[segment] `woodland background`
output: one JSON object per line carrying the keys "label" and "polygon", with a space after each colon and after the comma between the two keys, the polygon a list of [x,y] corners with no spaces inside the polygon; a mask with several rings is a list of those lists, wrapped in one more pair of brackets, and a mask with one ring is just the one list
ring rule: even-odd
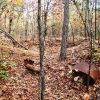
{"label": "woodland background", "polygon": [[[93,85],[85,85],[76,78],[73,78],[71,71],[73,66],[74,66],[81,62],[88,62],[91,66],[93,63],[96,69],[100,70],[100,11],[100,0],[0,0],[0,100],[100,100],[100,75],[97,75],[98,78]],[[86,69],[83,67],[82,71]]]}

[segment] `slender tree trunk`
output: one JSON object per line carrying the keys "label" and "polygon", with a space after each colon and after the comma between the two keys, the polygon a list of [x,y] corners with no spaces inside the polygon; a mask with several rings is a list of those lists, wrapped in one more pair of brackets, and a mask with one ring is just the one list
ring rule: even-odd
{"label": "slender tree trunk", "polygon": [[87,23],[87,29],[88,27],[89,31],[87,34],[89,39],[90,39],[90,13],[89,4],[90,0],[87,0],[86,3],[86,12],[87,20],[86,25]]}
{"label": "slender tree trunk", "polygon": [[6,13],[4,19],[5,17],[5,29],[6,27],[6,17],[7,19]]}
{"label": "slender tree trunk", "polygon": [[27,40],[28,34],[27,36],[28,28],[28,21],[26,19],[25,31],[25,38],[26,42]]}
{"label": "slender tree trunk", "polygon": [[84,24],[85,22],[84,29],[85,35],[85,39],[87,39],[87,29],[86,31],[87,25],[87,3],[86,2],[88,1],[85,1],[85,15]]}
{"label": "slender tree trunk", "polygon": [[67,41],[68,30],[69,20],[69,0],[64,0],[64,15],[63,26],[62,31],[63,29],[62,38],[61,45],[60,56],[60,60],[64,60],[66,57]]}
{"label": "slender tree trunk", "polygon": [[52,21],[52,35],[51,33],[52,37],[56,37],[55,36],[56,33],[54,32],[55,28],[55,23],[54,22],[55,18],[54,20],[54,14],[51,16],[53,16]]}
{"label": "slender tree trunk", "polygon": [[35,16],[34,11],[33,9],[33,22],[31,26],[32,26],[32,40],[34,40],[35,36],[35,30],[36,32],[35,28],[36,24],[35,26],[36,23],[35,18],[36,20]]}
{"label": "slender tree trunk", "polygon": [[46,37],[47,34],[47,12],[45,12],[44,15],[44,31]]}
{"label": "slender tree trunk", "polygon": [[9,21],[9,29],[8,33],[10,34],[11,32],[12,22],[12,18],[10,16]]}
{"label": "slender tree trunk", "polygon": [[97,37],[96,32],[97,34],[96,26],[97,26],[96,21],[97,17],[96,19],[97,15],[96,17],[97,11],[96,12],[97,8],[96,6],[97,4],[97,0],[95,0],[95,40]]}
{"label": "slender tree trunk", "polygon": [[41,0],[38,0],[38,20],[37,18],[38,24],[39,38],[39,45],[40,59],[40,91],[39,100],[44,100],[44,96],[45,86],[44,76],[45,78],[44,73],[44,63],[43,65],[44,59],[44,41],[45,37],[44,39],[44,33],[42,33],[41,22]]}
{"label": "slender tree trunk", "polygon": [[73,46],[75,46],[75,37],[73,29],[73,27],[70,28],[72,28],[72,32],[73,42]]}
{"label": "slender tree trunk", "polygon": [[[34,23],[35,22],[31,23],[31,35],[32,35],[31,39],[34,40],[35,36],[34,34],[35,32],[34,27]],[[34,21],[34,20],[33,19],[33,21]]]}
{"label": "slender tree trunk", "polygon": [[90,32],[88,28],[87,23],[85,22],[83,17],[78,6],[76,1],[75,0],[71,0],[74,4],[75,5],[78,12],[80,16],[84,26],[85,27],[87,36],[91,33],[88,32]]}
{"label": "slender tree trunk", "polygon": [[[86,24],[84,26],[85,38],[86,39],[87,39],[87,35]],[[86,23],[87,22],[86,19],[86,13],[85,14],[85,18],[84,22]],[[86,10],[84,11],[86,12]]]}
{"label": "slender tree trunk", "polygon": [[48,11],[49,5],[51,1],[52,0],[49,0],[47,3],[46,10],[45,8],[44,15],[44,31],[46,37],[47,34],[47,23]]}

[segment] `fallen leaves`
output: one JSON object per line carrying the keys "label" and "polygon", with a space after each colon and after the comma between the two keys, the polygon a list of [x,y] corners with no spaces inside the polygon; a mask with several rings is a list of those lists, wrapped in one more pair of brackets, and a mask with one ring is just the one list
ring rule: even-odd
{"label": "fallen leaves", "polygon": [[87,93],[85,93],[84,98],[83,96],[84,100],[89,100],[89,94]]}
{"label": "fallen leaves", "polygon": [[[45,84],[46,88],[45,93],[45,100],[83,100],[83,97],[87,95],[85,95],[86,91],[86,87],[80,83],[76,82],[73,82],[73,81],[69,72],[69,67],[67,66],[71,66],[74,65],[84,59],[82,58],[86,56],[89,54],[88,49],[88,43],[84,42],[77,46],[71,47],[67,49],[67,59],[63,62],[59,62],[58,59],[58,53],[60,49],[60,42],[58,41],[59,42],[55,41],[57,42],[48,43],[46,48],[45,57],[45,65],[44,63],[45,69]],[[7,49],[7,52],[12,52],[11,57],[11,59],[15,60],[16,63],[17,61],[17,65],[13,67],[9,70],[7,71],[9,78],[9,80],[5,82],[0,82],[0,92],[2,95],[0,98],[2,100],[4,100],[6,97],[6,100],[38,100],[38,95],[39,83],[38,85],[39,78],[37,74],[34,75],[29,73],[25,68],[23,60],[28,58],[33,60],[34,58],[34,64],[30,66],[31,68],[36,67],[40,68],[39,67],[39,55],[38,44],[34,44],[29,50],[24,50],[20,48],[16,48],[11,46],[3,45],[1,46],[0,44],[0,48],[1,48],[6,51]],[[96,91],[98,95],[99,94],[99,90],[94,90],[94,87],[90,87],[89,92],[91,92],[87,96],[94,98],[95,96],[94,91]],[[100,86],[99,82],[98,82],[95,84],[96,88]],[[50,47],[48,46],[49,44],[50,46]],[[2,91],[3,89],[3,93]],[[86,100],[86,98],[84,99]]]}

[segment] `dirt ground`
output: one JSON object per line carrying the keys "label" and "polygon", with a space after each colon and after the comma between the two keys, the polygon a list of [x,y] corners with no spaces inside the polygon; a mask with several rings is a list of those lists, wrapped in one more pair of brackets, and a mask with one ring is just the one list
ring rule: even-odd
{"label": "dirt ground", "polygon": [[[47,41],[46,44],[46,48],[44,60],[45,72],[45,100],[84,100],[84,96],[86,92],[86,86],[85,86],[81,83],[72,81],[72,77],[69,72],[69,66],[72,66],[81,61],[85,60],[85,58],[89,53],[89,43],[84,41],[82,43],[75,46],[72,46],[67,49],[67,59],[64,61],[59,61],[60,42],[59,40],[55,41]],[[0,46],[0,48],[4,49],[4,51],[6,47],[7,50],[5,51],[9,52],[10,52],[10,59],[11,59],[16,62],[16,66],[12,66],[11,69],[7,70],[7,73],[9,77],[8,81],[0,80],[0,100],[38,100],[39,94],[38,89],[39,91],[39,76],[38,74],[34,74],[34,75],[28,72],[25,68],[24,63],[24,59],[29,58],[33,60],[34,60],[35,63],[34,63],[33,67],[39,67],[39,51],[38,44],[37,42],[31,43],[27,42],[22,44],[26,46],[30,49],[27,51],[21,48],[17,48],[12,46],[13,45],[8,46],[6,45]],[[96,97],[96,96],[100,95],[100,77],[99,79],[94,85],[89,87],[89,95],[90,99],[88,100],[97,100]]]}

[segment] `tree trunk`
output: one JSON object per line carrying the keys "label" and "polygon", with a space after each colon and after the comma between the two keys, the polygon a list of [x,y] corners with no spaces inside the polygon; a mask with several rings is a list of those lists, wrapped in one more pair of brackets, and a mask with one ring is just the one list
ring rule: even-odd
{"label": "tree trunk", "polygon": [[78,6],[76,0],[71,0],[74,4],[75,5],[78,12],[80,16],[83,23],[84,27],[86,30],[86,36],[88,37],[90,33],[88,32],[90,32],[88,28],[87,24],[84,20],[83,15],[82,15]]}
{"label": "tree trunk", "polygon": [[35,18],[36,20],[35,16],[34,11],[33,9],[33,23],[31,23],[32,25],[31,24],[32,28],[32,39],[34,42],[35,35],[36,29],[35,31],[36,24],[35,26],[36,23]]}
{"label": "tree trunk", "polygon": [[62,38],[61,45],[60,56],[60,60],[64,60],[66,58],[66,54],[67,42],[68,29],[69,21],[69,0],[64,0],[64,15],[63,26],[62,31],[63,29]]}
{"label": "tree trunk", "polygon": [[27,40],[28,34],[27,36],[28,28],[28,21],[26,19],[25,31],[25,38],[26,42]]}
{"label": "tree trunk", "polygon": [[6,17],[7,19],[6,13],[4,18],[5,20],[4,24],[5,22],[5,29],[6,27]]}
{"label": "tree trunk", "polygon": [[96,23],[97,17],[96,19],[97,15],[97,6],[96,8],[97,4],[97,0],[95,0],[95,40],[97,37],[97,28],[96,30],[97,25]]}
{"label": "tree trunk", "polygon": [[89,40],[90,38],[90,15],[89,4],[89,0],[87,0],[86,3],[86,13],[87,19],[86,17],[87,21],[86,23],[87,25],[88,30],[89,28],[89,32],[87,33]]}
{"label": "tree trunk", "polygon": [[47,5],[44,12],[44,33],[46,37],[47,34],[47,21],[48,13],[49,5],[51,1],[52,0],[50,0],[46,2],[47,4]]}
{"label": "tree trunk", "polygon": [[40,59],[40,93],[39,100],[44,100],[44,95],[45,87],[44,76],[45,78],[44,73],[44,64],[43,66],[44,59],[44,33],[42,33],[41,22],[41,0],[38,0],[38,17],[37,15],[38,20],[37,18],[38,24],[39,38],[39,45]]}
{"label": "tree trunk", "polygon": [[73,42],[73,46],[75,46],[75,37],[73,29],[73,27],[70,28],[72,28],[72,32]]}
{"label": "tree trunk", "polygon": [[9,29],[8,33],[10,34],[11,32],[12,20],[11,16],[9,19]]}
{"label": "tree trunk", "polygon": [[[87,41],[87,35],[86,24],[84,25],[84,26],[85,38]],[[86,19],[86,15],[85,13],[85,18],[84,22],[86,23],[87,21],[86,22],[87,17]],[[86,13],[86,10],[85,11]]]}

